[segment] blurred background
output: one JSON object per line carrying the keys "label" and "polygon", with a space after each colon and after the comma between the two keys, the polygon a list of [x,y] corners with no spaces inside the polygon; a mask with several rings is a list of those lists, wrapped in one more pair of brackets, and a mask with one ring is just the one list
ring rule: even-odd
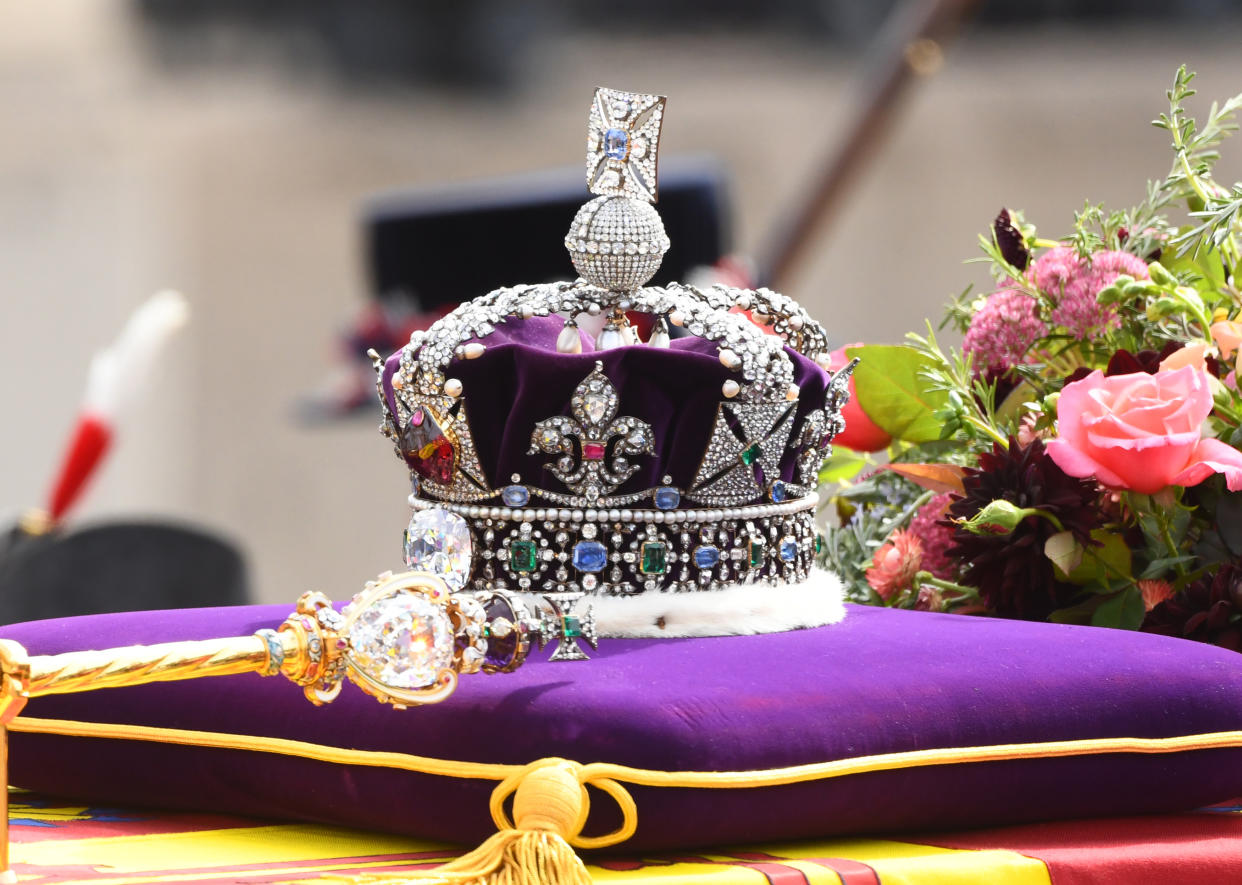
{"label": "blurred background", "polygon": [[[660,159],[708,154],[725,176],[727,249],[762,260],[832,153],[858,122],[858,100],[874,90],[884,66],[871,48],[893,34],[896,3],[838,0],[624,4],[551,2],[188,2],[181,0],[47,4],[0,0],[0,410],[4,426],[0,513],[10,521],[45,501],[80,403],[91,353],[111,341],[136,306],[160,287],[184,291],[193,311],[71,521],[148,517],[193,521],[238,543],[250,564],[253,593],[260,601],[289,601],[312,587],[341,599],[382,569],[399,567],[408,488],[405,470],[378,432],[378,407],[330,420],[306,403],[339,400],[360,321],[379,292],[361,220],[377,195],[580,164],[588,103],[595,85],[670,95]],[[1085,199],[1118,207],[1141,201],[1145,180],[1165,175],[1171,159],[1165,134],[1149,126],[1180,62],[1199,72],[1195,111],[1242,90],[1239,3],[1216,0],[1182,3],[1037,1],[975,4],[961,25],[888,60],[918,70],[882,137],[868,142],[823,223],[778,282],[827,325],[835,343],[897,341],[970,283],[988,291],[985,267],[963,264],[1001,206],[1022,208],[1047,236],[1063,235]],[[1221,178],[1242,179],[1241,142],[1227,143]]]}

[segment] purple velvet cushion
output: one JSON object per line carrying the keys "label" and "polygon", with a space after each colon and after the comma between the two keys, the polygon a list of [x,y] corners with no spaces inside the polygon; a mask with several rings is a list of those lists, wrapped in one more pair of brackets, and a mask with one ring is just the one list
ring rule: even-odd
{"label": "purple velvet cushion", "polygon": [[[512,676],[467,677],[449,702],[403,712],[379,705],[351,685],[328,707],[313,709],[286,680],[249,675],[37,698],[28,704],[26,716],[151,725],[285,737],[329,745],[483,762],[524,763],[549,755],[666,770],[751,770],[908,750],[1112,737],[1167,737],[1242,729],[1242,656],[1210,646],[1122,631],[853,607],[842,624],[782,634],[677,640],[610,640],[588,664],[533,662]],[[1242,749],[1214,749],[1155,755],[1128,754],[919,767],[754,790],[631,789],[639,807],[638,832],[625,848],[656,848],[933,827],[943,829],[1080,816],[1164,811],[1187,808],[1242,795]],[[19,733],[12,736],[12,780],[20,786],[87,799],[326,821],[474,843],[494,830],[486,806],[492,783],[323,763],[262,753]],[[288,608],[265,607],[107,615],[15,625],[0,631],[38,653],[241,634],[280,622]],[[618,822],[608,800],[599,797],[586,832],[600,832]]]}

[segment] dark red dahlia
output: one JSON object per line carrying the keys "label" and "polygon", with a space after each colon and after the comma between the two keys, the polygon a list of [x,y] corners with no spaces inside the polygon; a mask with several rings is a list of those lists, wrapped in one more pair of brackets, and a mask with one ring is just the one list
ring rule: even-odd
{"label": "dark red dahlia", "polygon": [[[1010,534],[974,534],[957,525],[948,554],[964,564],[963,583],[976,587],[990,608],[1001,616],[1031,620],[1044,620],[1055,609],[1069,605],[1079,588],[1056,579],[1052,564],[1044,552],[1046,540],[1059,530],[1046,518],[1029,515]],[[965,495],[955,498],[946,515],[952,519],[970,519],[992,501],[1004,499],[1022,508],[1037,508],[1055,516],[1083,545],[1091,544],[1090,531],[1098,525],[1097,490],[1092,482],[1067,476],[1047,455],[1043,442],[1037,438],[1024,448],[1011,436],[1008,450],[995,443],[992,452],[980,455],[978,468],[968,468],[964,479]]]}
{"label": "dark red dahlia", "polygon": [[1011,214],[1006,208],[1002,208],[993,223],[993,234],[999,250],[1006,261],[1019,270],[1026,270],[1030,260],[1030,254],[1022,235],[1013,222]]}
{"label": "dark red dahlia", "polygon": [[1214,574],[1201,578],[1149,611],[1141,627],[1143,631],[1207,642],[1236,651],[1242,651],[1242,562],[1236,561],[1222,564]]}
{"label": "dark red dahlia", "polygon": [[[1159,350],[1145,349],[1132,353],[1124,349],[1117,350],[1110,358],[1103,372],[1107,376],[1142,373],[1155,374],[1163,360],[1183,347],[1183,342],[1169,341]],[[1066,385],[1089,376],[1093,370],[1086,367],[1078,367],[1065,380]],[[1221,364],[1217,358],[1209,354],[1204,356],[1208,370],[1217,377],[1221,377]]]}

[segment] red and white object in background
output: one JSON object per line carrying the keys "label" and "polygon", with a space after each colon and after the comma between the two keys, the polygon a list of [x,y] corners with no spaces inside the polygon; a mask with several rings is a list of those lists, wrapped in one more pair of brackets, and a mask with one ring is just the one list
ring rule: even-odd
{"label": "red and white object in background", "polygon": [[140,396],[154,370],[160,351],[169,338],[189,320],[189,305],[180,293],[166,289],[151,297],[133,313],[116,341],[110,346],[96,353],[91,362],[83,403],[60,469],[53,484],[46,511],[52,525],[59,523],[78,499],[106,453],[131,404]]}
{"label": "red and white object in background", "polygon": [[703,288],[718,284],[741,289],[753,288],[755,286],[756,270],[754,263],[748,256],[737,254],[724,255],[713,265],[696,267],[688,274],[687,283]]}

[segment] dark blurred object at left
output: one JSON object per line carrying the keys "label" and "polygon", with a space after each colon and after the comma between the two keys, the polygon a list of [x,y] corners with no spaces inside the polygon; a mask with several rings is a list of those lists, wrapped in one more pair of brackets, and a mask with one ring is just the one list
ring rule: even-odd
{"label": "dark blurred object at left", "polygon": [[234,544],[194,527],[164,523],[128,523],[114,522],[68,531],[56,529],[40,534],[16,526],[0,543],[0,622],[9,623],[64,616],[156,609],[239,605],[250,602],[246,564]]}

